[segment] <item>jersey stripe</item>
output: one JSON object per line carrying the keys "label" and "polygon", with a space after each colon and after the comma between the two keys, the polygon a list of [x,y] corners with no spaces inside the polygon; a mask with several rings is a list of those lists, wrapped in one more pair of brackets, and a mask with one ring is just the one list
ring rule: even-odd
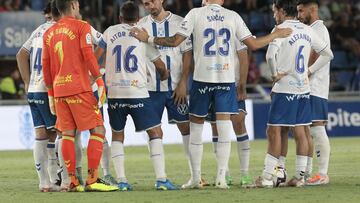
{"label": "jersey stripe", "polygon": [[[164,23],[165,37],[169,37],[169,22],[167,19]],[[166,63],[168,71],[170,71],[171,67],[171,63],[170,58],[169,56],[166,56]],[[171,91],[172,91],[172,83],[171,74],[169,74],[168,83],[168,90]]]}
{"label": "jersey stripe", "polygon": [[[156,74],[156,91],[159,92],[160,90],[160,77],[159,73],[155,70]],[[153,36],[156,37],[157,37],[157,27],[155,22],[152,22],[152,26]]]}

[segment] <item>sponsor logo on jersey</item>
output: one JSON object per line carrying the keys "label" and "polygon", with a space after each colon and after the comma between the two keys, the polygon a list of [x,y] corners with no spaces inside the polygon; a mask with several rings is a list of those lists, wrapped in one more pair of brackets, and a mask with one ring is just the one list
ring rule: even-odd
{"label": "sponsor logo on jersey", "polygon": [[211,66],[209,66],[208,65],[207,70],[214,71],[228,71],[229,69],[229,64],[227,63],[225,64],[215,64]]}

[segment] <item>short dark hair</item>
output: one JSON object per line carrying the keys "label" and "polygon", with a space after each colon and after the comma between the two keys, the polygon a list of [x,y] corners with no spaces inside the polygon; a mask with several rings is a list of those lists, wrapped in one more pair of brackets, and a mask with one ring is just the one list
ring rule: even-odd
{"label": "short dark hair", "polygon": [[70,7],[70,3],[74,1],[79,1],[77,0],[56,0],[56,6],[60,13],[63,13],[67,11]]}
{"label": "short dark hair", "polygon": [[122,5],[121,10],[121,15],[124,21],[131,22],[137,21],[137,20],[139,16],[139,8],[137,4],[136,4],[132,1],[127,1]]}
{"label": "short dark hair", "polygon": [[302,5],[300,4],[306,5],[311,4],[315,4],[319,6],[320,4],[319,0],[297,0],[297,5]]}
{"label": "short dark hair", "polygon": [[282,8],[285,12],[287,16],[297,16],[297,10],[296,5],[297,7],[296,0],[274,0],[273,3],[277,9],[281,9]]}
{"label": "short dark hair", "polygon": [[57,18],[61,16],[61,15],[57,7],[56,6],[56,2],[57,1],[53,0],[51,2],[51,11],[53,18]]}
{"label": "short dark hair", "polygon": [[49,14],[51,11],[51,2],[48,2],[46,6],[43,10],[43,14]]}

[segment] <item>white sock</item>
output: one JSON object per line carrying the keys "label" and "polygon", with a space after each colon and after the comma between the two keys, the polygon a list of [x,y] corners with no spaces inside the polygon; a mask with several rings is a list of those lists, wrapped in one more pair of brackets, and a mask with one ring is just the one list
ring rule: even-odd
{"label": "white sock", "polygon": [[279,159],[278,165],[284,169],[285,169],[286,165],[285,166],[286,162],[286,157],[282,156],[280,156]]}
{"label": "white sock", "polygon": [[201,164],[203,152],[203,145],[202,138],[203,124],[198,124],[191,122],[190,123],[190,136],[189,145],[190,159],[192,167],[193,180],[196,181],[200,181],[201,179]]}
{"label": "white sock", "polygon": [[183,141],[183,145],[185,154],[187,158],[189,168],[191,176],[192,178],[192,169],[190,159],[189,145],[190,135],[183,135],[182,137]]}
{"label": "white sock", "polygon": [[39,188],[50,187],[50,181],[48,171],[48,164],[47,147],[48,139],[44,140],[35,140],[35,143],[33,152],[36,169],[36,170],[38,174],[40,185],[39,183]]}
{"label": "white sock", "polygon": [[125,173],[125,168],[124,163],[125,165],[125,159],[124,146],[122,142],[118,141],[112,141],[111,146],[111,155],[113,162],[116,174],[117,181],[120,182],[127,182],[126,176]]}
{"label": "white sock", "polygon": [[160,181],[166,181],[165,164],[164,150],[163,149],[162,139],[156,138],[158,139],[153,139],[149,141],[149,146],[150,156],[153,164],[154,172],[155,170],[156,179]]}
{"label": "white sock", "polygon": [[231,140],[230,135],[233,134],[233,129],[232,122],[229,120],[217,120],[216,123],[218,131],[219,139],[218,137],[217,151],[216,155],[217,159],[217,166],[218,170],[217,175],[217,181],[215,182],[221,181],[225,181],[225,178],[226,172],[228,168],[228,164],[230,156],[231,146]]}
{"label": "white sock", "polygon": [[313,174],[312,173],[312,167],[313,169],[312,165],[313,159],[312,157],[307,157],[307,163],[305,173],[309,175]]}
{"label": "white sock", "polygon": [[247,133],[245,133],[241,135],[237,135],[237,148],[238,156],[240,164],[240,172],[241,176],[246,176],[248,175],[250,156],[250,147],[249,138]]}
{"label": "white sock", "polygon": [[48,171],[50,179],[50,182],[54,184],[56,183],[58,179],[57,172],[59,168],[58,166],[56,154],[55,147],[55,143],[53,142],[48,142],[47,146],[48,164]]}
{"label": "white sock", "polygon": [[295,177],[298,179],[302,178],[303,177],[304,177],[306,169],[308,157],[307,156],[297,155],[296,156],[296,170]]}
{"label": "white sock", "polygon": [[64,161],[64,160],[61,149],[62,149],[62,139],[59,139],[58,150],[58,155],[60,166],[61,177],[62,179],[61,185],[62,187],[64,186],[68,186],[70,184],[70,180],[68,174]]}
{"label": "white sock", "polygon": [[81,178],[82,178],[82,145],[81,134],[80,132],[76,132],[75,139],[75,145],[76,161],[76,175]]}
{"label": "white sock", "polygon": [[103,151],[100,163],[103,171],[104,176],[112,174],[110,172],[110,158],[111,150],[109,145],[107,139],[104,139],[103,146]]}
{"label": "white sock", "polygon": [[325,126],[315,126],[310,128],[310,132],[313,137],[314,146],[318,161],[319,167],[319,173],[323,175],[327,175],[330,155],[330,144],[326,131]]}
{"label": "white sock", "polygon": [[266,180],[272,179],[274,172],[274,170],[278,163],[278,158],[275,157],[269,154],[266,154],[264,162],[265,167],[264,168],[262,175],[263,178],[268,179]]}

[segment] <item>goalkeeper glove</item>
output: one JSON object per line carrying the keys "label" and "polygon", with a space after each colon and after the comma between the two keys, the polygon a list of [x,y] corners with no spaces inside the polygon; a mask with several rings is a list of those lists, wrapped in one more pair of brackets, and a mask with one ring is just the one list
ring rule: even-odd
{"label": "goalkeeper glove", "polygon": [[100,78],[96,79],[96,83],[98,87],[98,107],[101,108],[105,102],[106,100],[106,98],[105,85],[103,80],[102,77],[98,77]]}

